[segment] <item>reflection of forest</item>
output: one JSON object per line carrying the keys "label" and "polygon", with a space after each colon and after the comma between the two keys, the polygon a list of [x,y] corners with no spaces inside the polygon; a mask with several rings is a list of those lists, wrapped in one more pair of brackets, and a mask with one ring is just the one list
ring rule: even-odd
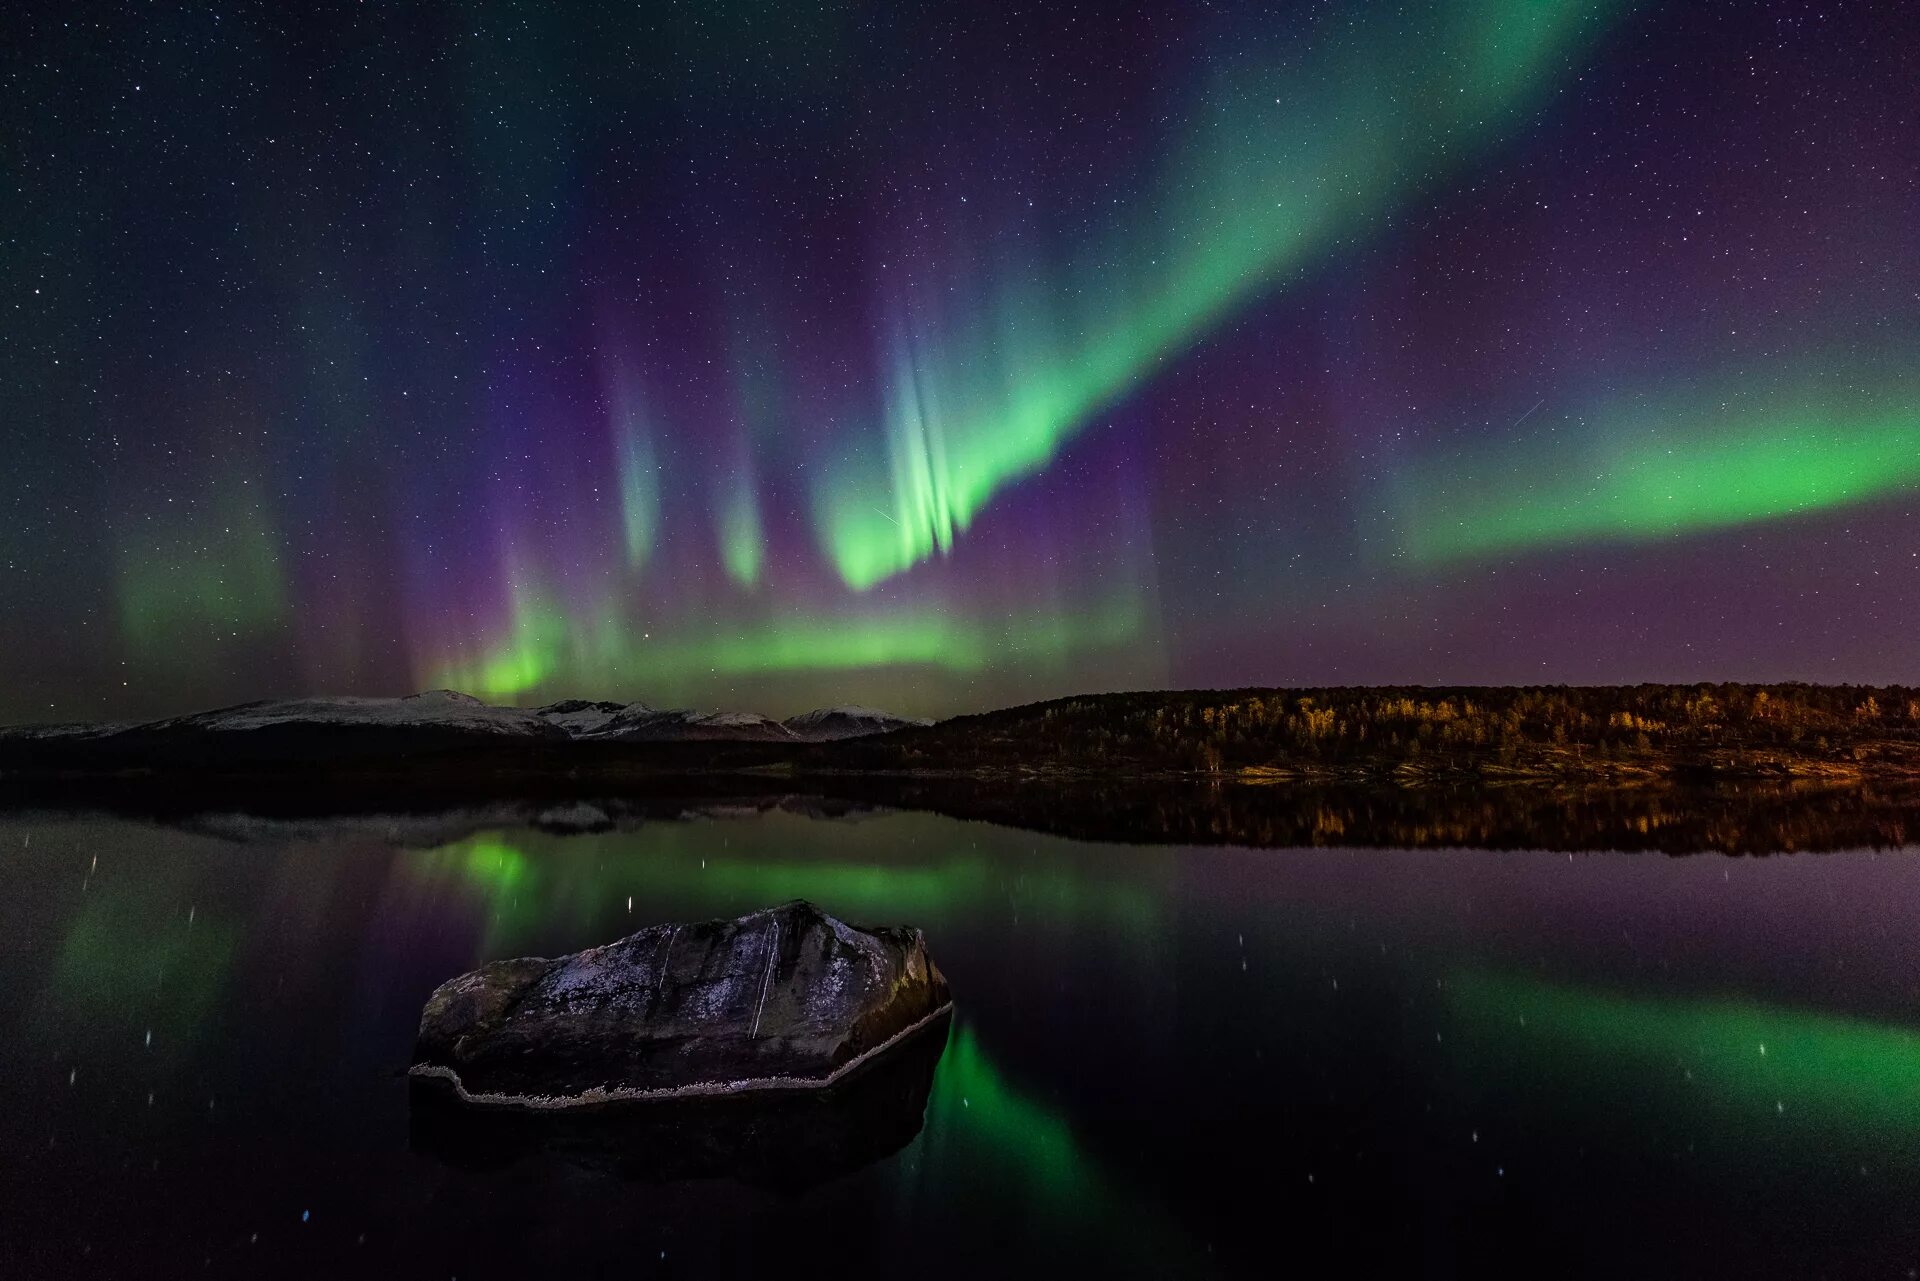
{"label": "reflection of forest", "polygon": [[1445,847],[1651,850],[1669,852],[1761,853],[1900,846],[1920,839],[1920,788],[1772,783],[1693,788],[1667,784],[1578,788],[1517,784],[1495,787],[1383,787],[1062,781],[991,784],[971,781],[901,780],[884,789],[892,803],[1091,840],[1267,846]]}

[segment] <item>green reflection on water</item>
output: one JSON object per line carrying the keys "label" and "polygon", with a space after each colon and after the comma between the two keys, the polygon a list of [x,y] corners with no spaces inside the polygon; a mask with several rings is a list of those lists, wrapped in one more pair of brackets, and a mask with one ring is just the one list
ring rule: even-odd
{"label": "green reflection on water", "polygon": [[1459,1012],[1482,1023],[1501,1054],[1588,1081],[1625,1078],[1638,1071],[1653,1070],[1658,1087],[1692,1106],[1704,1105],[1816,1127],[1847,1127],[1863,1135],[1920,1137],[1920,1029],[1731,998],[1634,995],[1474,971],[1455,978],[1448,988]]}
{"label": "green reflection on water", "polygon": [[473,838],[448,849],[458,862],[460,874],[471,883],[483,887],[491,894],[510,894],[525,886],[533,874],[533,866],[527,855],[510,842],[494,835]]}
{"label": "green reflection on water", "polygon": [[1128,1274],[1175,1275],[1191,1270],[1195,1243],[1158,1203],[1128,1179],[1104,1166],[1077,1138],[1065,1112],[1023,1091],[1001,1071],[961,1007],[952,1025],[929,1100],[923,1131],[916,1143],[918,1178],[910,1164],[902,1190],[904,1195],[947,1198],[970,1184],[1006,1207],[1006,1220],[1026,1220],[1026,1230],[1043,1227],[1046,1241],[1085,1267],[1098,1258],[1106,1270],[1120,1264]]}
{"label": "green reflection on water", "polygon": [[957,1020],[950,1032],[929,1105],[928,1126],[942,1129],[964,1126],[998,1156],[1005,1159],[1009,1172],[1036,1192],[1068,1202],[1080,1210],[1098,1182],[1098,1174],[1078,1146],[1064,1118],[1013,1089],[985,1053],[971,1026]]}
{"label": "green reflection on water", "polygon": [[121,879],[91,884],[65,927],[50,980],[43,994],[42,1018],[55,1021],[63,1033],[101,1041],[137,1035],[140,1027],[155,1033],[145,1047],[160,1059],[172,1059],[196,1042],[222,999],[237,946],[236,929],[195,910],[179,911],[168,896],[156,895],[153,883]]}
{"label": "green reflection on water", "polygon": [[[760,817],[749,832],[719,821],[652,824],[639,831],[590,836],[556,836],[524,831],[488,831],[437,849],[407,853],[400,864],[410,891],[435,897],[454,890],[484,902],[489,918],[477,943],[481,957],[492,959],[530,946],[542,935],[588,932],[617,916],[637,927],[661,918],[730,915],[794,898],[808,898],[836,914],[866,925],[906,920],[929,926],[994,910],[1022,919],[1092,925],[1140,944],[1165,932],[1161,899],[1138,881],[1105,878],[1035,861],[1010,862],[952,842],[930,849],[906,839],[919,825],[899,829],[798,820],[786,828]],[[771,842],[782,854],[761,852]],[[735,841],[750,848],[735,854]]]}

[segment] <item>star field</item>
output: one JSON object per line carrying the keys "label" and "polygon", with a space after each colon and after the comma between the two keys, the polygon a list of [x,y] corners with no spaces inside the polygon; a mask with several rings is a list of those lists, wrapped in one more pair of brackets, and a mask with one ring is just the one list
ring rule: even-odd
{"label": "star field", "polygon": [[1920,27],[1899,3],[1710,5],[1589,0],[1464,0],[1449,4],[791,5],[787,4],[18,6],[0,52],[0,714],[11,720],[135,716],[292,692],[387,693],[447,684],[502,702],[605,696],[789,711],[847,700],[936,715],[1097,688],[1301,683],[1912,679],[1911,621],[1920,609],[1920,97],[1912,90]]}

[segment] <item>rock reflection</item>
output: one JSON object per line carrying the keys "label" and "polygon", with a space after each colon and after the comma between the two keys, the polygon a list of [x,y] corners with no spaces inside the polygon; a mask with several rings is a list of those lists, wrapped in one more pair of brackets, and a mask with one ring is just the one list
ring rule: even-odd
{"label": "rock reflection", "polygon": [[478,1108],[460,1103],[443,1082],[412,1077],[411,1139],[414,1149],[465,1169],[498,1169],[532,1159],[554,1159],[601,1176],[652,1183],[719,1178],[795,1193],[837,1179],[901,1151],[920,1133],[952,1018],[948,1014],[832,1089],[816,1092],[778,1092],[750,1096],[638,1102],[552,1111]]}

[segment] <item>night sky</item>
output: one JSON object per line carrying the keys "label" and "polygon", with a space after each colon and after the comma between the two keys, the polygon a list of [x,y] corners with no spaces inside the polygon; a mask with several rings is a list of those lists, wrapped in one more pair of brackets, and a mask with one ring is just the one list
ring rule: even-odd
{"label": "night sky", "polygon": [[302,692],[392,694],[445,684],[503,703],[585,696],[790,712],[851,700],[933,715],[1103,688],[1258,684],[1742,679],[1915,680],[1920,640],[1920,21],[1910,5],[1512,0],[1003,6],[989,3],[294,4],[12,4],[0,26],[0,719],[120,718]]}

